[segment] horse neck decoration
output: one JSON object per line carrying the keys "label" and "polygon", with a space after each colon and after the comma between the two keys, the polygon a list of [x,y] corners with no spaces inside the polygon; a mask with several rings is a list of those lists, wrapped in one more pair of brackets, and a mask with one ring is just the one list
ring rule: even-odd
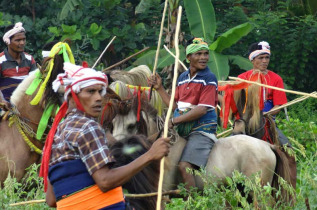
{"label": "horse neck decoration", "polygon": [[[132,96],[136,95],[140,88],[146,94],[149,99],[150,87],[148,87],[148,79],[152,74],[151,70],[145,65],[141,65],[128,71],[124,71],[120,70],[111,71],[109,75],[110,77],[109,81],[114,81],[108,86],[113,90],[123,99],[131,98]],[[158,93],[153,89],[151,98],[150,103],[158,112],[158,115],[162,117],[164,110],[166,107],[162,99]]]}

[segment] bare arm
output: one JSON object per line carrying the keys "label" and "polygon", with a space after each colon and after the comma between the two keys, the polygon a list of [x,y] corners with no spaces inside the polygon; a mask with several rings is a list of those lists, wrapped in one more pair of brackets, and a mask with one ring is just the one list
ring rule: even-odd
{"label": "bare arm", "polygon": [[110,169],[107,165],[92,174],[93,179],[101,190],[105,192],[114,188],[122,185],[132,178],[136,174],[149,164],[152,161],[156,160],[160,160],[162,157],[167,155],[169,151],[169,138],[160,138],[153,144],[149,151],[144,154],[129,164],[121,167]]}
{"label": "bare arm", "polygon": [[[281,110],[280,108],[279,110],[274,111],[270,114],[272,115],[275,115],[279,113]],[[282,105],[276,105],[271,109],[274,109],[281,106]]]}
{"label": "bare arm", "polygon": [[46,198],[46,202],[48,206],[52,207],[56,207],[56,200],[52,185],[51,184],[48,178],[47,177],[48,181],[47,186]]}
{"label": "bare arm", "polygon": [[[149,85],[153,85],[153,86],[160,95],[164,103],[168,106],[169,106],[171,96],[167,93],[162,84],[162,80],[160,76],[157,74],[154,76],[153,74],[149,79]],[[173,110],[176,109],[177,106],[175,102],[173,104]]]}

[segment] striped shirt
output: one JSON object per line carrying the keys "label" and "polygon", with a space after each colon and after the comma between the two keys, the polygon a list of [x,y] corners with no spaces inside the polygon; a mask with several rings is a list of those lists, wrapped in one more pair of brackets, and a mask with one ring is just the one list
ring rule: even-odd
{"label": "striped shirt", "polygon": [[86,114],[76,109],[72,109],[67,115],[63,122],[59,124],[55,135],[53,144],[50,162],[50,166],[61,162],[70,160],[81,159],[85,165],[90,175],[99,169],[108,164],[114,162],[114,158],[110,157],[109,150],[107,143],[106,135],[103,129],[100,124],[95,121],[95,118],[90,117]]}
{"label": "striped shirt", "polygon": [[198,71],[196,75],[190,78],[190,70],[183,72],[179,77],[177,82],[177,86],[175,96],[175,101],[178,107],[174,113],[174,117],[178,117],[184,110],[185,112],[189,109],[192,109],[198,106],[203,106],[208,107],[206,114],[202,116],[194,122],[191,131],[213,134],[216,132],[217,126],[217,117],[215,108],[218,102],[218,93],[217,95],[218,82],[216,76],[212,73],[208,67],[203,70]]}
{"label": "striped shirt", "polygon": [[6,100],[9,100],[12,94],[12,93],[21,81],[28,76],[29,72],[35,70],[36,68],[36,63],[33,57],[30,55],[26,53],[21,53],[21,60],[20,64],[14,59],[13,59],[9,53],[7,48],[2,52],[0,54],[0,89],[2,92]]}

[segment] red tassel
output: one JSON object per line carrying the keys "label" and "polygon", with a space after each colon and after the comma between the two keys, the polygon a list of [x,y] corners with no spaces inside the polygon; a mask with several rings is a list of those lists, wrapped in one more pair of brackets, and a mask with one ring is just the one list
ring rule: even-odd
{"label": "red tassel", "polygon": [[40,172],[39,176],[44,178],[44,190],[46,193],[47,189],[47,182],[48,176],[49,164],[51,153],[51,149],[56,131],[57,129],[57,127],[61,120],[66,114],[68,107],[68,106],[67,102],[64,102],[60,108],[55,118],[51,129],[47,137],[44,147],[44,149],[40,171]]}
{"label": "red tassel", "polygon": [[89,67],[88,63],[86,61],[82,61],[82,67],[87,68]]}
{"label": "red tassel", "polygon": [[141,121],[140,120],[141,105],[141,88],[139,85],[138,93],[137,97],[138,95],[138,101],[137,116],[137,122]]}
{"label": "red tassel", "polygon": [[102,113],[100,121],[101,126],[102,125],[104,120],[104,115],[107,108],[107,107],[112,105],[109,101],[104,107]]}
{"label": "red tassel", "polygon": [[71,93],[74,100],[77,106],[77,109],[83,112],[85,112],[85,111],[78,98],[77,93],[76,95],[72,88],[71,87]]}

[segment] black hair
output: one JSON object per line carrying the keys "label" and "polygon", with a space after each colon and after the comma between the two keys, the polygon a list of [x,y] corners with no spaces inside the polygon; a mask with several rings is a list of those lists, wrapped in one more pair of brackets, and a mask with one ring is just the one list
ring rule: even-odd
{"label": "black hair", "polygon": [[53,46],[59,42],[60,41],[55,40],[50,42],[49,42],[44,45],[42,49],[44,51],[50,51],[53,47]]}
{"label": "black hair", "polygon": [[258,50],[262,50],[262,45],[259,45],[259,42],[255,42],[257,43],[252,43],[249,47],[249,55],[254,51]]}
{"label": "black hair", "polygon": [[194,37],[193,37],[187,41],[186,46],[186,47],[193,43],[193,40],[196,38]]}
{"label": "black hair", "polygon": [[10,25],[6,27],[4,31],[4,34],[10,30],[14,28],[15,25]]}

